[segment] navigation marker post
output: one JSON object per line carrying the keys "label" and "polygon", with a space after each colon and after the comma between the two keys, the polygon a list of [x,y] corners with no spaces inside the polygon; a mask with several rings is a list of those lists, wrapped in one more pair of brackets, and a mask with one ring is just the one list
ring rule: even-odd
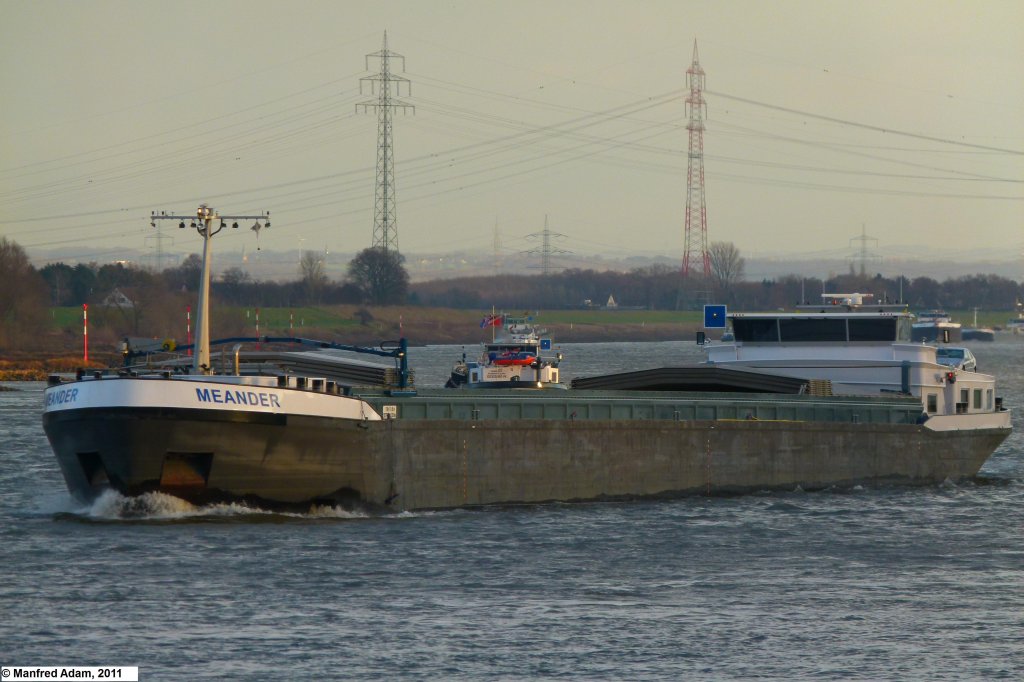
{"label": "navigation marker post", "polygon": [[[193,373],[208,375],[213,373],[210,361],[209,340],[209,298],[212,243],[212,238],[228,225],[227,221],[231,221],[233,230],[238,228],[238,220],[254,220],[253,230],[258,234],[261,227],[271,227],[269,211],[259,215],[219,215],[205,203],[199,206],[195,215],[175,215],[164,212],[151,211],[151,226],[156,227],[156,221],[168,219],[180,221],[178,227],[184,229],[186,219],[190,221],[190,227],[194,228],[204,241],[202,266],[197,314],[195,353],[193,357]],[[219,221],[219,225],[214,229],[213,221]]]}
{"label": "navigation marker post", "polygon": [[83,363],[87,366],[89,362],[88,355],[88,322],[87,311],[88,305],[83,302],[83,332],[84,348]]}
{"label": "navigation marker post", "polygon": [[726,329],[726,319],[727,307],[718,303],[717,305],[704,305],[704,329]]}
{"label": "navigation marker post", "polygon": [[[727,309],[726,305],[716,304],[714,305],[704,305],[703,310],[704,315],[703,326],[704,330],[713,329],[726,329]],[[705,331],[697,331],[697,344],[703,346],[707,341]]]}

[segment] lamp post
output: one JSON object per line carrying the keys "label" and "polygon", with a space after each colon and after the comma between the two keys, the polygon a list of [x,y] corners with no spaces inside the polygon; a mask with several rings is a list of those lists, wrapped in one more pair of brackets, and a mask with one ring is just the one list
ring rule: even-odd
{"label": "lamp post", "polygon": [[[170,215],[165,212],[151,212],[151,225],[155,227],[156,220],[165,219],[179,220],[179,228],[184,228],[186,219],[191,220],[190,224],[204,240],[202,267],[199,286],[199,297],[196,315],[195,350],[193,357],[193,374],[212,374],[209,345],[209,296],[212,255],[212,238],[227,226],[227,221],[233,221],[232,228],[238,229],[238,220],[255,219],[253,230],[258,233],[261,227],[270,227],[269,212],[259,215],[218,215],[215,210],[206,204],[198,206],[195,217],[189,216]],[[214,225],[215,221],[219,221],[218,225]]]}

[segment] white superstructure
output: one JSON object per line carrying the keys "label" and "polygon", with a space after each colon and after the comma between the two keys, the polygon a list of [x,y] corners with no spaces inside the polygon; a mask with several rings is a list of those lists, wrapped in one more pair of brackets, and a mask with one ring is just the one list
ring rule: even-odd
{"label": "white superstructure", "polygon": [[560,353],[546,358],[542,353],[551,350],[551,339],[541,338],[542,332],[529,322],[528,318],[499,315],[484,319],[486,324],[502,324],[502,334],[492,341],[484,344],[479,359],[473,360],[465,357],[455,365],[447,387],[492,388],[526,388],[563,389],[567,387],[559,379]]}
{"label": "white superstructure", "polygon": [[832,393],[849,395],[908,394],[920,397],[929,428],[940,430],[1009,425],[1009,413],[1003,409],[995,393],[995,379],[990,375],[946,366],[936,362],[936,346],[911,342],[912,315],[905,312],[866,311],[846,304],[843,311],[830,312],[733,313],[729,315],[735,341],[708,346],[708,364],[786,376],[829,381]]}

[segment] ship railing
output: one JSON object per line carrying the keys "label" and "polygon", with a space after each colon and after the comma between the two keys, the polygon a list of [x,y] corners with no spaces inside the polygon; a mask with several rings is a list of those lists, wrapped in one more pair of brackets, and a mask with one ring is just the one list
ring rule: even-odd
{"label": "ship railing", "polygon": [[[210,341],[210,346],[245,343],[268,344],[293,344],[320,350],[336,350],[394,358],[396,365],[390,379],[391,385],[401,389],[411,388],[412,384],[412,375],[408,365],[408,344],[404,337],[396,341],[384,341],[377,347],[358,346],[296,337],[281,337],[262,336],[258,337],[231,337]],[[151,367],[150,361],[153,356],[169,353],[173,351],[179,355],[194,348],[194,344],[172,346],[166,343],[157,348],[147,349],[134,349],[126,342],[123,349],[124,369],[130,369],[136,367]],[[131,362],[138,358],[145,358],[146,362],[136,366]]]}

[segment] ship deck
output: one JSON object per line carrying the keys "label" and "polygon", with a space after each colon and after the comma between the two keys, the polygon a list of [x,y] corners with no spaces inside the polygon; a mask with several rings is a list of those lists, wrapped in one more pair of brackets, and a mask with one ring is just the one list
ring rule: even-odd
{"label": "ship deck", "polygon": [[474,390],[442,389],[421,389],[413,394],[400,394],[377,389],[356,389],[351,394],[364,400],[386,418],[409,420],[480,420],[503,419],[582,420],[657,420],[675,421],[744,419],[889,424],[914,424],[922,412],[920,399],[904,396],[872,397],[792,395],[745,393],[640,391],[543,391],[534,389]]}

